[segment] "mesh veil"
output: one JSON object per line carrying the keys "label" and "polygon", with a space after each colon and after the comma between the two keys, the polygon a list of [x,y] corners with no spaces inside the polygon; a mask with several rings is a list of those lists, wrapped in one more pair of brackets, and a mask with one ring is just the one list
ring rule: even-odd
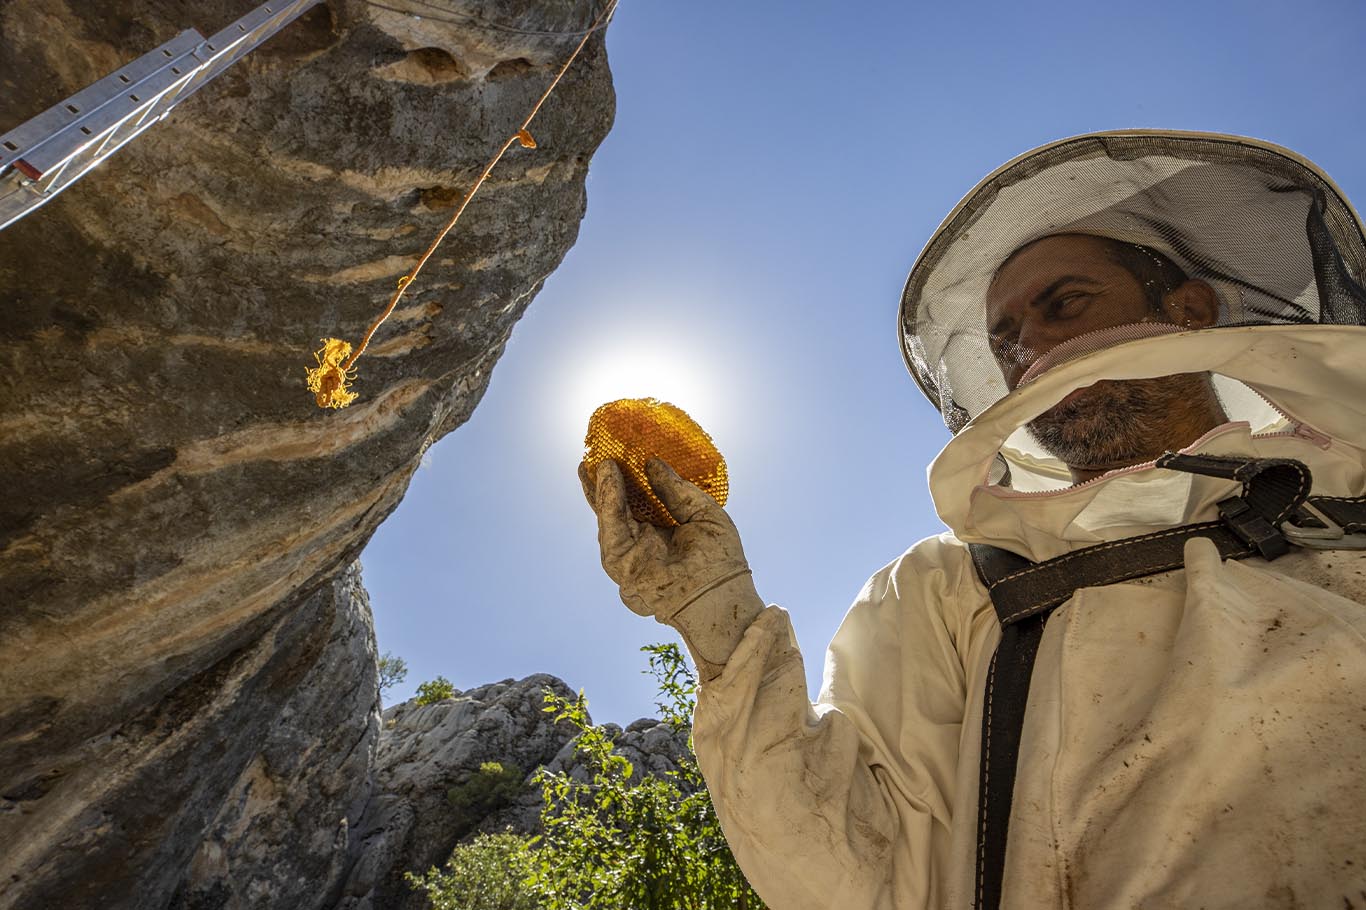
{"label": "mesh veil", "polygon": [[[1366,324],[1366,251],[1361,224],[1348,202],[1322,172],[1289,151],[1254,140],[1204,134],[1143,131],[1089,135],[1052,144],[1015,159],[984,180],[950,214],[917,260],[902,295],[900,320],[903,355],[913,376],[954,433],[1009,391],[994,340],[988,332],[987,299],[998,271],[1015,253],[1035,241],[1058,234],[1084,234],[1125,244],[1156,261],[1164,257],[1189,278],[1204,282],[1218,298],[1218,317],[1212,328],[1257,324]],[[1054,353],[1077,356],[1135,333],[1094,332]],[[1108,326],[1150,333],[1178,329],[1155,314],[1141,319],[1118,315]]]}

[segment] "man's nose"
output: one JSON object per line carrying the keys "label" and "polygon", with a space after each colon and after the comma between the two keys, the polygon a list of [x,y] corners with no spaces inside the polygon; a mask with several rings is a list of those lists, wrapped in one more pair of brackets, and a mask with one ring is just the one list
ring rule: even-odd
{"label": "man's nose", "polygon": [[1026,369],[1056,346],[1061,339],[1058,332],[1039,319],[1028,318],[1021,323],[1016,340],[1018,358]]}
{"label": "man's nose", "polygon": [[1027,319],[1018,326],[1018,333],[1006,348],[1005,369],[1007,386],[1013,390],[1030,367],[1053,347],[1057,342],[1056,338],[1035,320]]}
{"label": "man's nose", "polygon": [[1019,344],[1017,337],[997,337],[991,340],[992,353],[1008,389],[1013,390],[1029,366],[1035,358]]}
{"label": "man's nose", "polygon": [[1019,325],[1016,341],[1017,346],[1023,358],[1027,358],[1030,364],[1044,352],[1038,347],[1045,333],[1036,319],[1026,317]]}

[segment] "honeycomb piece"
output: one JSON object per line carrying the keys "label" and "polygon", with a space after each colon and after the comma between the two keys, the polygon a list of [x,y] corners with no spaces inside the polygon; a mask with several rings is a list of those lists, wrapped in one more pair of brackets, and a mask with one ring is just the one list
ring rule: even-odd
{"label": "honeycomb piece", "polygon": [[590,469],[601,462],[614,459],[622,468],[630,512],[635,519],[662,527],[672,527],[678,524],[652,490],[645,472],[645,463],[656,456],[670,465],[678,474],[696,485],[724,506],[728,493],[728,474],[724,460],[707,433],[682,410],[672,404],[652,398],[617,400],[600,406],[590,417],[585,443],[584,461]]}
{"label": "honeycomb piece", "polygon": [[323,341],[324,347],[314,354],[318,367],[307,370],[306,383],[308,390],[314,393],[318,407],[344,408],[357,398],[357,393],[349,391],[349,383],[356,378],[354,368],[347,368],[344,363],[352,351],[352,346],[343,340],[327,337]]}

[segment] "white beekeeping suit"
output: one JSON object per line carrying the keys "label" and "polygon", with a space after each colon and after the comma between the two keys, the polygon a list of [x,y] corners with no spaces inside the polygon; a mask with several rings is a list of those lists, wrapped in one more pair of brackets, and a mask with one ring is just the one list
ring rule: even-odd
{"label": "white beekeeping suit", "polygon": [[[1187,455],[1299,461],[1312,475],[1312,495],[1325,507],[1366,494],[1366,241],[1352,208],[1323,173],[1289,151],[1237,137],[1143,131],[1077,137],[1023,155],[983,180],[942,224],[911,271],[902,305],[903,350],[912,373],[956,434],[928,471],[936,509],[950,532],[920,543],[868,581],[829,647],[818,702],[808,702],[803,664],[786,612],[758,604],[727,522],[660,469],[654,476],[689,524],[706,524],[721,557],[711,579],[694,559],[693,583],[652,584],[646,560],[621,558],[652,531],[613,532],[610,477],[588,488],[603,521],[604,563],[633,607],[680,627],[704,672],[693,732],[697,753],[733,851],[758,892],[774,909],[989,907],[982,879],[983,716],[1009,694],[990,690],[1001,624],[967,547],[985,543],[1037,564],[1171,529],[1220,524],[1222,507],[1248,490],[1241,481],[1142,463],[1071,472],[1034,438],[1042,425],[1099,380],[1103,390],[1184,374],[1209,385],[1219,419],[1181,450]],[[1224,559],[1208,536],[1185,540],[1175,569],[1110,584],[1079,577],[1042,627],[1020,738],[999,902],[1004,908],[1366,907],[1366,553],[1361,529],[1300,508],[1305,490],[1274,526],[1292,544],[1285,556]],[[1020,271],[1047,243],[1100,250],[1122,247],[1178,273],[1184,310],[1168,295],[1142,316],[1103,319],[1104,288],[1065,290],[1070,274]],[[1097,326],[1050,347],[1011,337],[1006,313],[1045,310]],[[1010,296],[1046,274],[1048,288]]]}

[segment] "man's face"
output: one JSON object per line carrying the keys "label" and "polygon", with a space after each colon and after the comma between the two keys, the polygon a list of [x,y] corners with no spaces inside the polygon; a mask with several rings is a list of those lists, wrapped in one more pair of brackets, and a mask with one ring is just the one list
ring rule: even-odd
{"label": "man's face", "polygon": [[1104,241],[1083,235],[1066,234],[1044,238],[1021,249],[998,271],[987,293],[987,323],[992,350],[1009,389],[1014,390],[1030,365],[1059,344],[1096,330],[1162,318],[1153,308],[1138,278],[1109,256]]}
{"label": "man's face", "polygon": [[[1031,365],[1058,345],[1085,334],[1126,324],[1174,320],[1154,306],[1137,276],[1111,258],[1105,241],[1082,235],[1061,235],[1044,238],[1021,249],[998,271],[987,293],[987,323],[992,350],[1007,386],[1013,391]],[[1184,374],[1145,380],[1101,381],[1077,390],[1028,425],[1044,449],[1065,462],[1077,477],[1147,460],[1169,447],[1185,445],[1195,438],[1184,425],[1201,423],[1193,403],[1208,416],[1219,412],[1207,374]]]}

